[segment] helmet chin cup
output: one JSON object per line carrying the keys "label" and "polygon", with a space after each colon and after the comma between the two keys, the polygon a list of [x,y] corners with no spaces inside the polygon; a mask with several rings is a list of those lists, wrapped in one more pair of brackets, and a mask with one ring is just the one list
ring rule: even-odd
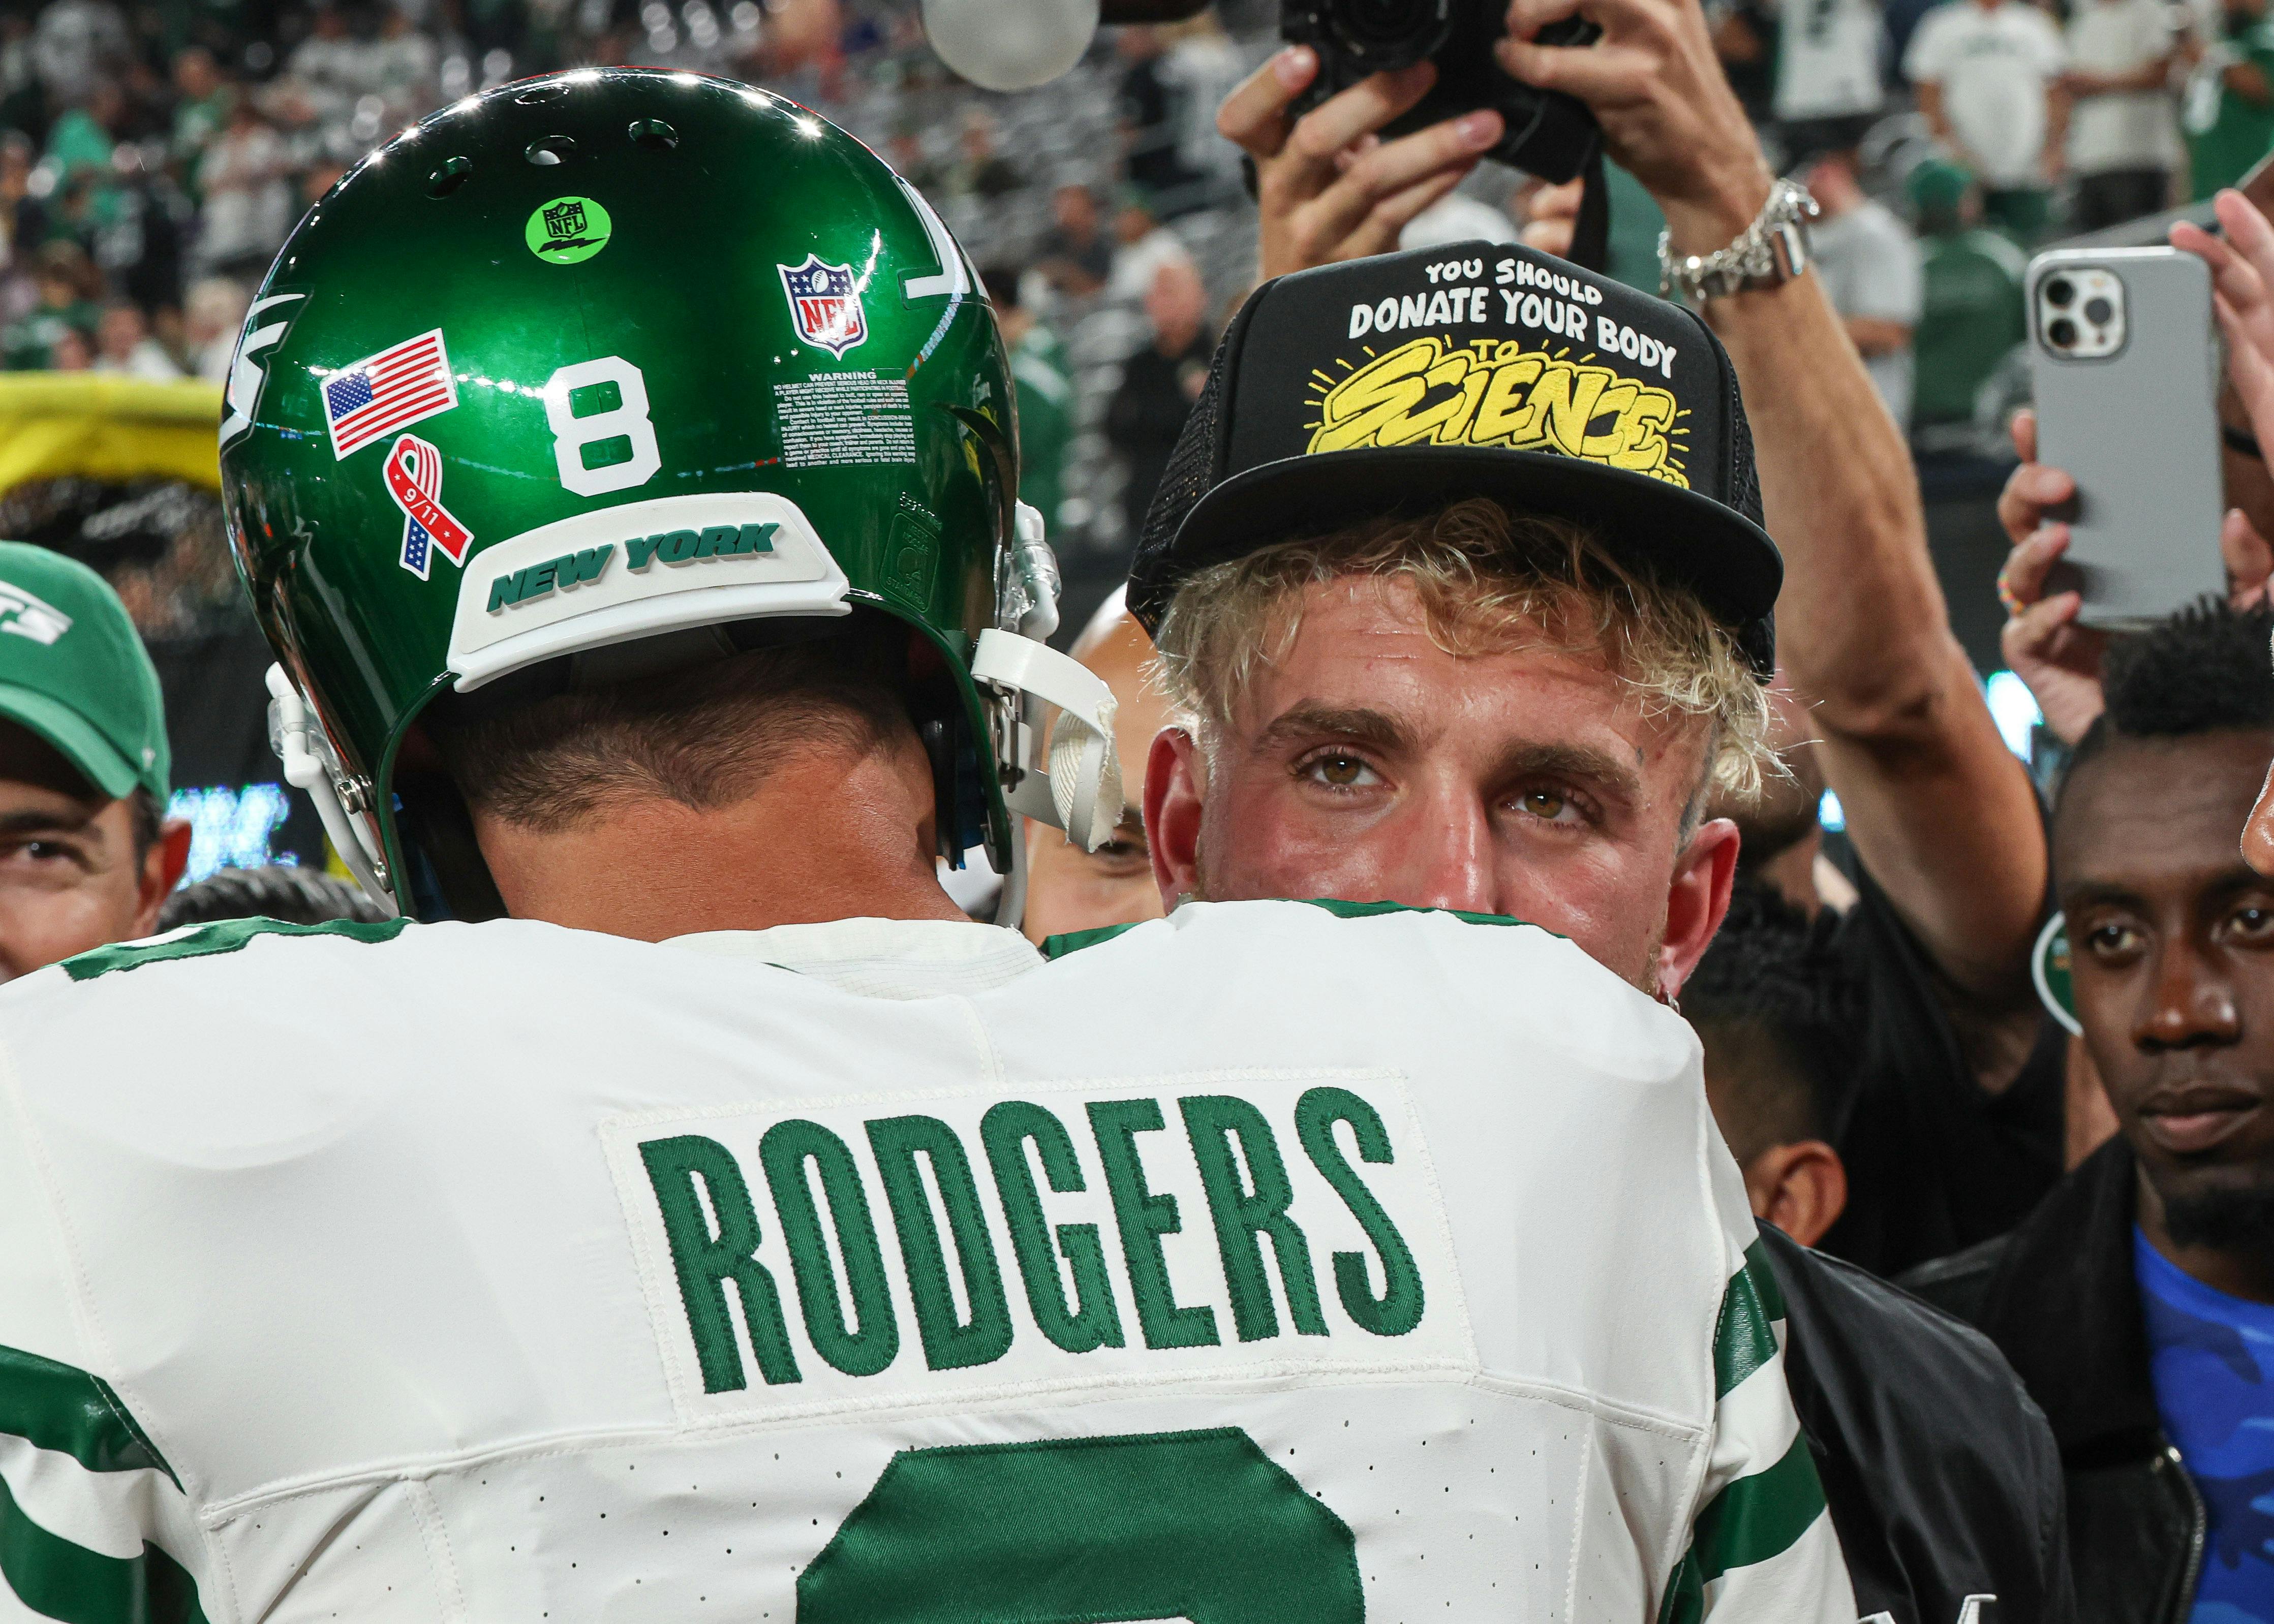
{"label": "helmet chin cup", "polygon": [[1114,735],[1118,703],[1106,682],[1070,658],[1028,636],[991,628],[981,634],[971,667],[973,677],[1058,707],[1058,739],[1046,768],[1031,759],[1035,729],[1022,723],[1013,759],[1005,763],[1010,809],[1058,829],[1087,851],[1095,851],[1111,838],[1125,810],[1121,774]]}
{"label": "helmet chin cup", "polygon": [[266,678],[270,695],[268,736],[289,783],[310,795],[330,843],[363,890],[391,914],[398,912],[389,883],[388,868],[364,821],[350,811],[344,793],[349,786],[328,741],[282,665],[271,664]]}

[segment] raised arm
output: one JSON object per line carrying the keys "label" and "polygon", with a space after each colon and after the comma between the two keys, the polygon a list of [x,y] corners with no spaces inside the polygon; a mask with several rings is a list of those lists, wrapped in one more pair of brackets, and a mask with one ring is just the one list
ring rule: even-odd
{"label": "raised arm", "polygon": [[[1811,700],[1826,779],[1841,798],[1856,850],[1941,972],[1963,1015],[1985,1014],[2016,1031],[2033,1019],[2026,963],[2045,887],[2047,855],[2028,774],[2003,745],[1966,656],[1954,637],[1927,548],[1918,486],[1901,432],[1890,417],[1815,274],[1774,288],[1710,301],[1706,314],[1732,354],[1753,429],[1768,528],[1783,552],[1788,573],[1778,612],[1779,652],[1793,687]],[[1769,175],[1755,139],[1714,60],[1697,0],[1589,0],[1605,36],[1594,48],[1558,49],[1529,42],[1540,27],[1572,11],[1578,0],[1516,0],[1502,61],[1518,78],[1577,94],[1599,113],[1611,156],[1635,174],[1661,204],[1675,253],[1712,253],[1745,230],[1768,192]],[[1987,1086],[2002,1086],[2019,1056],[2002,1040],[1977,1049],[1977,1071]]]}

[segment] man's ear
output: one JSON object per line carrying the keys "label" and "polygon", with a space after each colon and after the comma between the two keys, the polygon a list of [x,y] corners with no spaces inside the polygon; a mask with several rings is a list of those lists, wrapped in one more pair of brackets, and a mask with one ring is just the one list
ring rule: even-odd
{"label": "man's ear", "polygon": [[1164,912],[1173,911],[1180,898],[1196,894],[1199,888],[1199,853],[1206,778],[1197,742],[1187,728],[1172,725],[1156,734],[1150,748],[1145,775],[1142,814],[1148,838],[1152,869]]}
{"label": "man's ear", "polygon": [[1717,818],[1705,822],[1679,857],[1669,888],[1665,929],[1658,952],[1657,972],[1660,989],[1669,997],[1678,997],[1681,988],[1696,967],[1727,912],[1734,881],[1740,841],[1738,828],[1731,820]]}
{"label": "man's ear", "polygon": [[137,905],[132,936],[137,938],[155,933],[160,910],[183,878],[189,861],[192,831],[189,820],[177,818],[163,823],[157,838],[145,854],[138,883]]}
{"label": "man's ear", "polygon": [[1823,1140],[1809,1139],[1774,1146],[1755,1156],[1743,1171],[1751,1206],[1756,1216],[1773,1224],[1802,1244],[1813,1246],[1839,1218],[1849,1197],[1844,1165],[1837,1152]]}

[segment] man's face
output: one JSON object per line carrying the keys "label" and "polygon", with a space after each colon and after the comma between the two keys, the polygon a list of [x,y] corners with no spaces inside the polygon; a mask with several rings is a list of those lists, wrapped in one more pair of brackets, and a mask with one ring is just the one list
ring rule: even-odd
{"label": "man's face", "polygon": [[186,856],[187,825],[169,833],[138,861],[130,801],[109,799],[92,788],[49,746],[15,725],[0,721],[0,983],[100,945],[148,935]]}
{"label": "man's face", "polygon": [[2177,1219],[2206,1205],[2274,1196],[2274,885],[2240,861],[2234,838],[2263,778],[2274,739],[2259,732],[2230,732],[2153,741],[2120,740],[2084,763],[2064,792],[2055,831],[2055,860],[2071,948],[2074,1000],[2086,1041],[2122,1130],[2139,1156],[2152,1201]]}
{"label": "man's face", "polygon": [[1028,827],[1029,876],[1022,929],[1038,944],[1050,936],[1160,918],[1163,909],[1154,881],[1141,810],[1148,752],[1155,735],[1166,720],[1163,701],[1147,678],[1152,644],[1126,612],[1087,630],[1074,656],[1108,684],[1117,701],[1115,734],[1128,806],[1111,841],[1096,852],[1085,852],[1057,830],[1031,820]]}
{"label": "man's face", "polygon": [[1707,725],[1695,718],[1648,714],[1599,657],[1532,650],[1459,658],[1435,646],[1410,585],[1348,578],[1305,589],[1299,632],[1284,657],[1260,666],[1209,763],[1181,729],[1163,733],[1153,748],[1146,800],[1156,876],[1165,898],[1331,898],[1452,908],[1522,918],[1565,936],[1636,985],[1677,991],[1725,911],[1737,843],[1733,825],[1711,821],[1684,845],[1680,825],[1704,773]]}

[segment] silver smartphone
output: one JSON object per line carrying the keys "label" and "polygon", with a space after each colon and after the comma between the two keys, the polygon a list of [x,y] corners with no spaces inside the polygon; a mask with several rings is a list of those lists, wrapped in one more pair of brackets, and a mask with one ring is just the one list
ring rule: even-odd
{"label": "silver smartphone", "polygon": [[2078,486],[2074,502],[2051,515],[2069,522],[2072,541],[2048,590],[2081,590],[2084,623],[2113,629],[2140,628],[2225,586],[2218,542],[2223,509],[2216,400],[2220,357],[2213,326],[2210,271],[2203,260],[2174,248],[2050,251],[2031,260],[2028,273],[2030,345],[2039,461],[2068,472]]}

